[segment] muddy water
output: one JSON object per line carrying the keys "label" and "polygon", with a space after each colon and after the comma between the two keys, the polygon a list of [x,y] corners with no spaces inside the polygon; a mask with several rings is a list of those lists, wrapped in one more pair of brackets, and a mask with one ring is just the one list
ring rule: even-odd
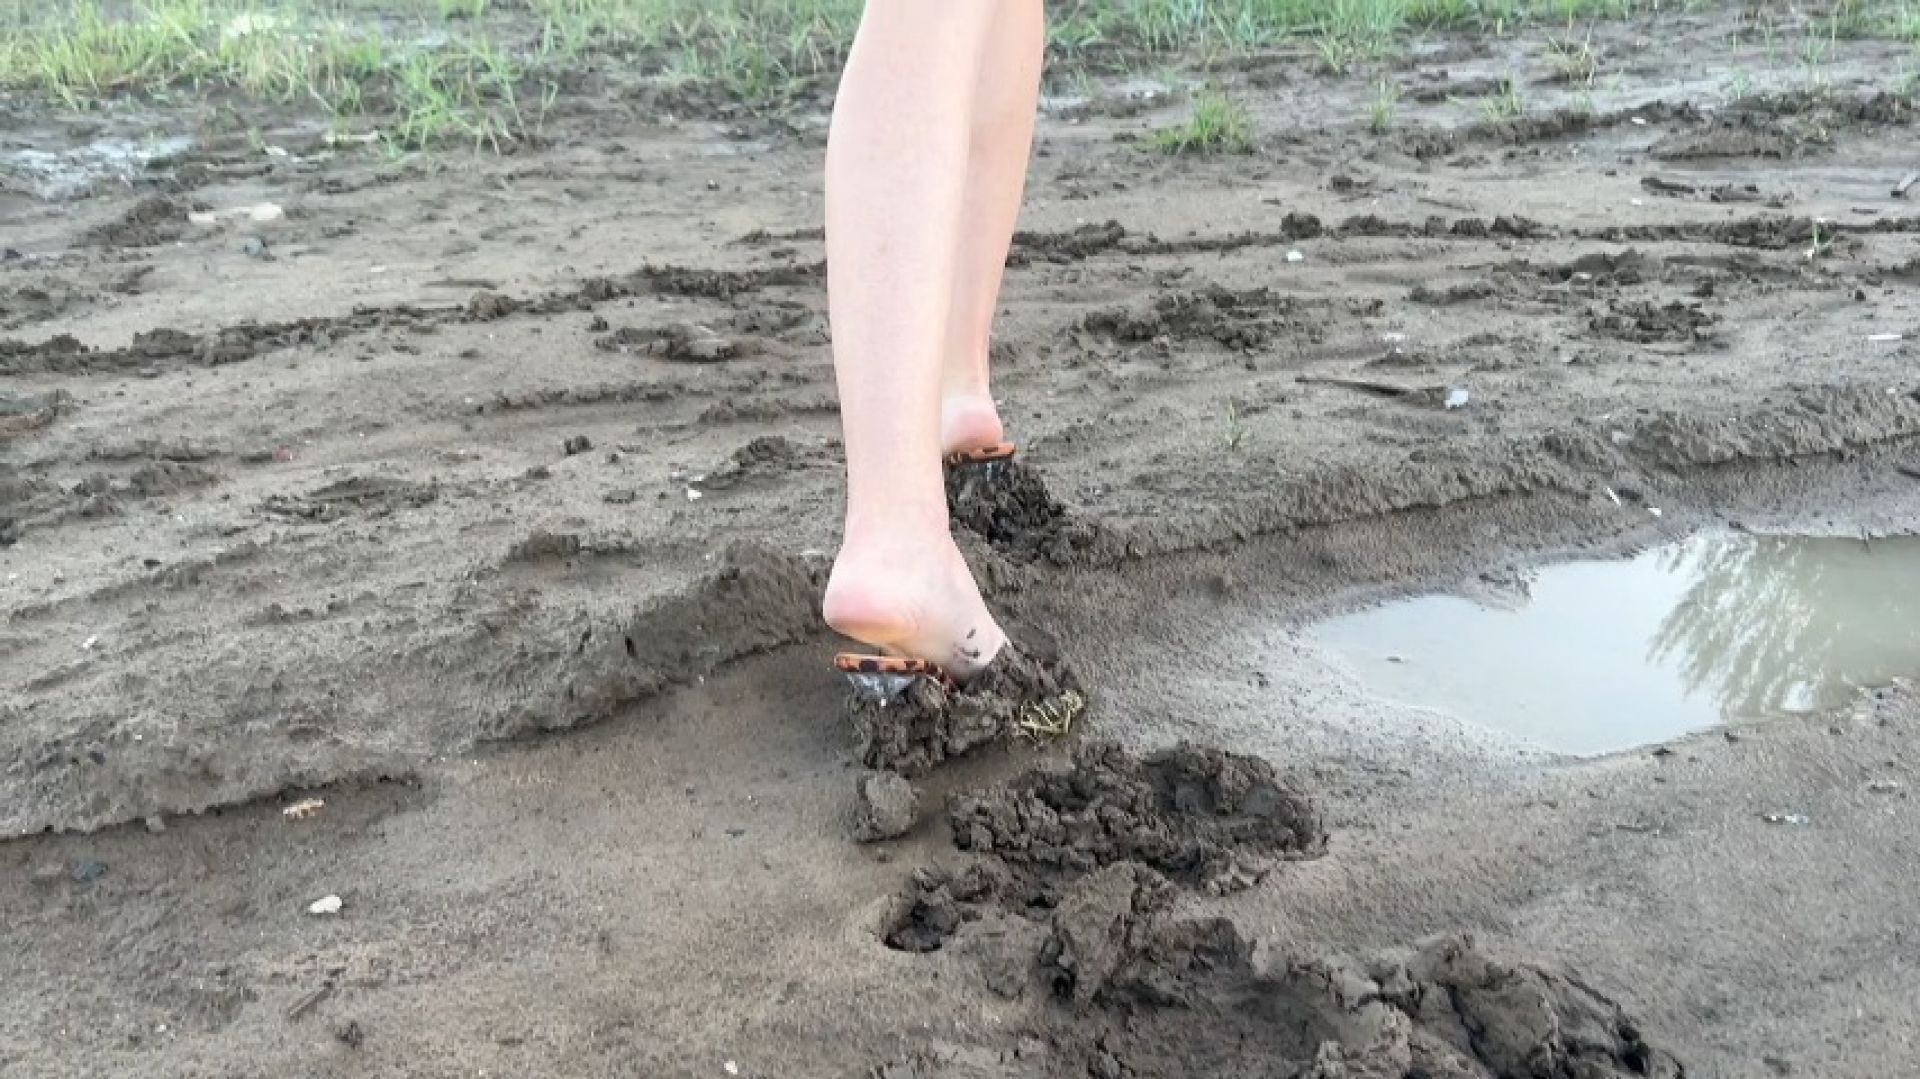
{"label": "muddy water", "polygon": [[1860,687],[1920,674],[1920,535],[1879,539],[1705,534],[1624,560],[1575,562],[1544,568],[1497,600],[1425,596],[1325,621],[1309,633],[1380,696],[1440,710],[1562,753],[1594,754],[1663,741],[1707,727],[1835,707]]}

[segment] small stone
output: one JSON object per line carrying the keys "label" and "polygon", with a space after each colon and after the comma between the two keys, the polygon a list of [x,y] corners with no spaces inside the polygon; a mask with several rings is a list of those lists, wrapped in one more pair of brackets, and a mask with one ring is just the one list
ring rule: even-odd
{"label": "small stone", "polygon": [[326,916],[338,914],[343,908],[343,900],[337,895],[328,895],[314,902],[308,906],[307,911],[310,915],[319,916]]}
{"label": "small stone", "polygon": [[165,831],[166,827],[165,822],[162,816],[156,814],[147,816],[144,822],[146,829],[151,833],[157,834]]}
{"label": "small stone", "polygon": [[242,253],[250,257],[264,261],[272,259],[272,255],[265,241],[257,236],[250,236],[243,240],[241,246]]}
{"label": "small stone", "polygon": [[92,860],[82,860],[74,864],[71,873],[72,880],[77,883],[88,883],[98,880],[107,873],[108,867],[105,863]]}
{"label": "small stone", "polygon": [[857,800],[853,832],[858,842],[875,842],[897,837],[911,831],[916,821],[919,795],[908,780],[892,772],[869,773],[858,780],[856,792]]}

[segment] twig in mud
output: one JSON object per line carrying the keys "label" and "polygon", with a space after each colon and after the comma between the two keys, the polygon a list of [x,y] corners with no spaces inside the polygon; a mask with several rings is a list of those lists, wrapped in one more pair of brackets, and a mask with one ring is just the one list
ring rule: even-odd
{"label": "twig in mud", "polygon": [[1023,705],[1017,716],[1017,724],[1021,735],[1036,743],[1054,741],[1069,735],[1074,723],[1086,708],[1086,700],[1080,693],[1070,690],[1056,697]]}
{"label": "twig in mud", "polygon": [[1920,172],[1910,172],[1892,190],[1891,195],[1895,198],[1905,198],[1909,190],[1913,188],[1916,184],[1920,184]]}
{"label": "twig in mud", "polygon": [[1898,474],[1908,478],[1920,481],[1920,466],[1906,465],[1894,465],[1894,471]]}
{"label": "twig in mud", "polygon": [[1377,396],[1393,398],[1407,397],[1419,392],[1416,388],[1402,386],[1390,383],[1369,380],[1320,376],[1301,376],[1296,380],[1302,384],[1318,384],[1353,390]]}
{"label": "twig in mud", "polygon": [[324,983],[298,1000],[287,1010],[286,1017],[288,1021],[296,1021],[332,994],[335,986],[330,981]]}

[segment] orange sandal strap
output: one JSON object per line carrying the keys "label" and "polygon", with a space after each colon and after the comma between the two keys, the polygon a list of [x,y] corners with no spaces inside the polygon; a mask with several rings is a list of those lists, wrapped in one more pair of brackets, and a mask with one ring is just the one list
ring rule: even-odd
{"label": "orange sandal strap", "polygon": [[1016,456],[1017,448],[1013,443],[1001,442],[954,452],[947,454],[944,460],[948,466],[976,465],[1003,462]]}
{"label": "orange sandal strap", "polygon": [[843,674],[886,675],[910,678],[925,677],[947,686],[956,685],[954,679],[939,665],[927,660],[904,657],[849,653],[841,653],[834,658],[834,667]]}

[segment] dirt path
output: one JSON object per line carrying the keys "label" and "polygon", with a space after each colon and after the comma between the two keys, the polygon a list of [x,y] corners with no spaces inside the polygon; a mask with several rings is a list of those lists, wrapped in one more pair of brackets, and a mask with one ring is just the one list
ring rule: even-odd
{"label": "dirt path", "polygon": [[[881,945],[914,867],[965,864],[941,821],[941,797],[1008,778],[1032,763],[1021,753],[940,770],[913,835],[880,848],[847,842],[854,758],[813,608],[838,516],[839,455],[823,309],[816,116],[786,134],[585,109],[547,147],[504,157],[380,158],[330,149],[297,127],[269,133],[287,156],[208,138],[128,192],[51,203],[0,186],[0,672],[0,832],[3,971],[21,999],[0,1018],[0,1071],[35,1074],[427,1074],[850,1075],[890,1060],[900,1075],[1180,1074],[1112,1031],[1160,1029],[1218,1043],[1231,1000],[1306,1010],[1376,1071],[1447,1042],[1449,1026],[1381,986],[1385,962],[1411,987],[1503,984],[1475,959],[1407,960],[1428,935],[1471,932],[1496,963],[1539,964],[1561,1021],[1606,997],[1694,1075],[1890,1075],[1914,1058],[1913,803],[1911,729],[1920,705],[1896,688],[1848,713],[1590,763],[1561,762],[1428,717],[1390,714],[1306,661],[1290,628],[1312,613],[1566,550],[1608,548],[1725,519],[1900,531],[1920,527],[1920,384],[1914,376],[1918,216],[1892,189],[1914,167],[1911,106],[1894,93],[1891,45],[1841,41],[1815,94],[1708,13],[1601,30],[1615,76],[1583,88],[1555,81],[1540,36],[1440,40],[1402,68],[1392,130],[1369,129],[1370,83],[1312,75],[1305,55],[1271,54],[1232,73],[1260,139],[1254,154],[1171,159],[1139,140],[1186,106],[1128,98],[1126,82],[1051,103],[995,357],[1011,426],[1063,514],[1000,545],[968,540],[999,607],[1054,634],[1094,694],[1093,730],[1145,752],[1183,739],[1266,758],[1325,817],[1329,846],[1226,898],[1179,890],[1151,922],[1225,915],[1255,951],[1183,986],[1184,1011],[1143,1002],[1138,958],[1206,952],[1126,927],[1119,959],[1073,1014],[960,947],[914,956]],[[1281,976],[1308,967],[1376,979],[1364,1009]],[[1736,101],[1697,72],[1699,54],[1764,74]],[[1527,113],[1496,118],[1481,101],[1505,71],[1522,77]],[[307,821],[280,812],[312,790],[327,806]],[[1815,823],[1786,830],[1759,821],[1786,806]],[[1314,1048],[1247,1042],[1256,1061]],[[327,893],[345,900],[337,918],[302,913]],[[44,117],[45,140],[94,138]]]}

